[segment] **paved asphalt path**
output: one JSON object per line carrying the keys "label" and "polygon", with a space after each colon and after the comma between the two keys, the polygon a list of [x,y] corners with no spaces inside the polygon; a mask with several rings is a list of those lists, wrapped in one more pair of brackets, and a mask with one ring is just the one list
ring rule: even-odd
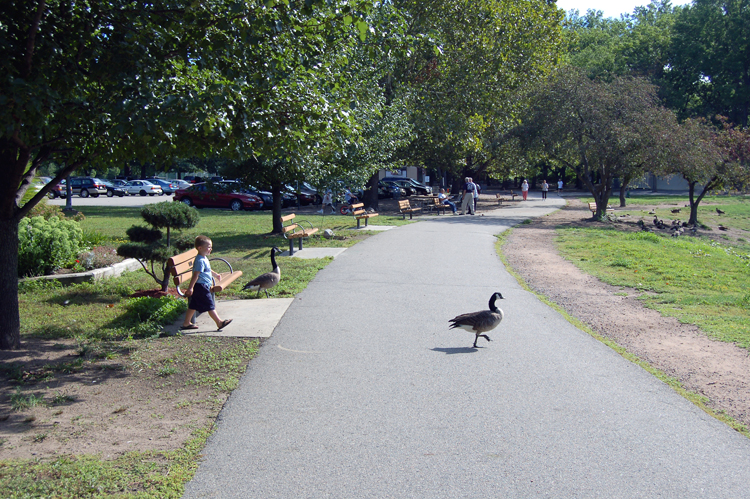
{"label": "paved asphalt path", "polygon": [[[187,485],[185,498],[527,498],[531,497],[578,498],[735,498],[750,497],[750,441],[701,411],[653,377],[575,327],[518,285],[495,254],[495,234],[532,216],[542,216],[563,203],[556,195],[545,202],[535,199],[480,216],[440,216],[378,234],[351,248],[320,272],[307,289],[296,298],[226,404],[194,480]],[[448,331],[448,320],[458,314],[486,308],[492,292],[501,291],[505,299],[499,302],[506,315],[502,325],[472,349],[473,335],[461,330]]]}

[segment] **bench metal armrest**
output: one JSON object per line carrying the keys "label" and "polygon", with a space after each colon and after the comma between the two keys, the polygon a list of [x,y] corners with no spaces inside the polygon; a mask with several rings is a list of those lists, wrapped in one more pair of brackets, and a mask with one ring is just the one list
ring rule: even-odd
{"label": "bench metal armrest", "polygon": [[[210,262],[215,261],[221,261],[225,263],[229,269],[229,273],[234,273],[233,269],[230,263],[226,260],[222,258],[216,257],[217,258],[213,258],[209,259]],[[216,281],[212,273],[212,287],[217,285]],[[217,272],[220,273],[222,272]]]}
{"label": "bench metal armrest", "polygon": [[308,232],[305,228],[300,225],[303,223],[305,223],[309,225],[310,230],[314,229],[314,227],[312,223],[306,220],[298,220],[294,219],[294,225],[298,225],[290,232],[284,233],[284,237],[288,239],[287,235],[290,234],[294,235],[293,234],[297,233],[297,228],[301,228],[302,232]]}

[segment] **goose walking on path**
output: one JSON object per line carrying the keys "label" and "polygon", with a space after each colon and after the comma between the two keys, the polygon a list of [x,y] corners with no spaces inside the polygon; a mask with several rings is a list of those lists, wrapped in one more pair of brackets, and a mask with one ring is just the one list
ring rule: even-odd
{"label": "goose walking on path", "polygon": [[272,288],[278,284],[280,280],[280,269],[275,260],[275,253],[280,251],[278,247],[273,247],[270,254],[272,269],[272,271],[259,276],[247,283],[243,288],[243,290],[257,290],[257,298],[261,290],[265,291],[267,298],[269,298],[268,289]]}
{"label": "goose walking on path", "polygon": [[491,297],[489,301],[489,310],[485,310],[458,315],[449,321],[451,324],[449,329],[460,328],[475,334],[475,340],[472,348],[476,348],[478,338],[483,336],[488,342],[492,340],[484,333],[492,330],[498,326],[503,318],[503,311],[495,305],[496,299],[504,299],[500,292],[495,292]]}

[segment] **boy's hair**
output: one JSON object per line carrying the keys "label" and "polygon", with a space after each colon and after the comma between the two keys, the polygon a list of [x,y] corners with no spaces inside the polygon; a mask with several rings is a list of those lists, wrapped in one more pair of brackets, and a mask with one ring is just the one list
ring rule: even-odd
{"label": "boy's hair", "polygon": [[200,247],[207,246],[211,241],[211,239],[206,236],[202,235],[196,237],[195,242],[195,248],[197,249]]}

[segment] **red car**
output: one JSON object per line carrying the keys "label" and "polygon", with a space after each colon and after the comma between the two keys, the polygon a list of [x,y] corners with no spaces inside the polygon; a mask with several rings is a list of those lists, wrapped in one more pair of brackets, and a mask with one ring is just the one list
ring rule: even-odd
{"label": "red car", "polygon": [[175,191],[173,200],[185,203],[185,204],[199,208],[207,207],[228,208],[234,211],[246,209],[260,209],[263,205],[263,200],[259,197],[252,194],[241,192],[239,186],[225,183],[200,183],[191,186],[185,189],[179,189]]}

